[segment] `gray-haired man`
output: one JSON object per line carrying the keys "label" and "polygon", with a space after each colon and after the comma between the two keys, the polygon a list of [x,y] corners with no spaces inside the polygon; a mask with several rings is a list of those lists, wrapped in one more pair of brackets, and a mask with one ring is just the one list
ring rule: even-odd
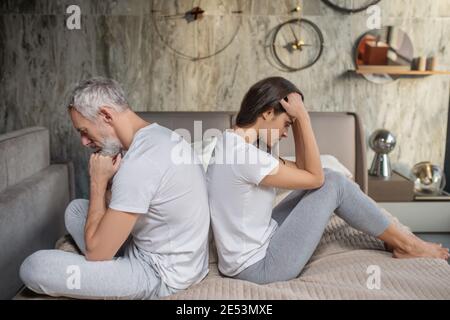
{"label": "gray-haired man", "polygon": [[[188,143],[181,138],[174,140],[175,133],[155,123],[147,123],[130,109],[119,84],[111,79],[95,78],[82,82],[74,91],[68,108],[74,127],[80,132],[82,145],[96,149],[89,161],[90,187],[90,201],[81,199],[72,201],[66,209],[65,217],[66,227],[84,255],[79,255],[59,250],[42,250],[31,255],[23,262],[19,274],[26,286],[36,292],[50,295],[86,298],[113,298],[148,299],[166,296],[200,281],[208,273],[208,246],[209,214],[206,184],[201,165],[196,161]],[[188,159],[175,163],[171,157],[175,145]],[[115,257],[116,253],[131,233],[131,241],[126,243],[124,256]],[[105,197],[108,183],[112,178],[111,201],[106,205]],[[127,151],[122,160],[122,149]]]}

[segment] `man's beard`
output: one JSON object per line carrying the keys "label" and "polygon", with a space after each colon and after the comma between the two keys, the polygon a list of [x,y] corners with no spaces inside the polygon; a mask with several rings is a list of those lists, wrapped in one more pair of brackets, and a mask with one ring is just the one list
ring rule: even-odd
{"label": "man's beard", "polygon": [[109,156],[113,158],[118,154],[121,152],[122,147],[121,143],[117,140],[113,138],[105,137],[103,140],[103,144],[101,149],[99,152],[100,154],[105,156]]}

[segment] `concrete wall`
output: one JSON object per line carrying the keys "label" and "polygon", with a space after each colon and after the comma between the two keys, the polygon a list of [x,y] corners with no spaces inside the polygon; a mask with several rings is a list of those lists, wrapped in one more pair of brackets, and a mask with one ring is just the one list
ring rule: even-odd
{"label": "concrete wall", "polygon": [[[51,157],[56,161],[72,159],[75,163],[78,196],[87,196],[88,181],[86,171],[88,152],[80,146],[77,134],[72,128],[65,107],[66,97],[72,86],[80,80],[96,75],[112,77],[123,83],[134,109],[138,111],[178,110],[187,111],[236,111],[245,92],[255,81],[267,76],[281,75],[295,82],[305,92],[308,110],[318,111],[356,111],[361,115],[367,134],[380,127],[394,131],[399,144],[391,155],[392,162],[409,166],[426,159],[443,166],[449,101],[450,76],[435,76],[423,78],[407,78],[385,85],[376,85],[346,71],[353,68],[352,49],[357,38],[367,30],[365,13],[346,15],[333,11],[318,0],[289,1],[241,0],[244,12],[241,27],[233,43],[222,53],[209,59],[198,61],[191,61],[178,57],[165,47],[154,30],[151,11],[151,0],[105,0],[101,1],[79,0],[26,0],[20,1],[2,0],[0,6],[0,133],[34,125],[47,126],[51,133]],[[439,62],[450,67],[450,0],[384,0],[380,3],[383,25],[397,25],[410,35],[415,47],[415,56],[433,54],[439,57]],[[325,48],[322,58],[312,67],[301,72],[287,73],[276,69],[266,55],[267,38],[278,24],[296,16],[287,12],[300,2],[304,8],[303,16],[315,22],[321,29],[325,38]],[[65,27],[66,7],[72,4],[79,4],[82,14],[82,30],[69,30]],[[186,46],[195,45],[202,49],[204,36],[213,40],[218,38],[208,33],[220,30],[209,29],[198,37],[178,39],[186,42]],[[222,28],[233,29],[235,25],[228,23]],[[373,155],[369,152],[369,165]]]}

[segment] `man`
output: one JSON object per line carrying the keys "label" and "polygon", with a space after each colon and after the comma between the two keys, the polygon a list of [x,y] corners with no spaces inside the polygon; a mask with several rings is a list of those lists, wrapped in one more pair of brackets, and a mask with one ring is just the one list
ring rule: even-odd
{"label": "man", "polygon": [[[69,113],[75,129],[80,133],[82,145],[95,149],[89,160],[90,190],[90,201],[81,199],[72,201],[66,209],[65,224],[83,255],[57,250],[42,250],[31,255],[23,263],[20,269],[20,276],[27,287],[38,293],[79,298],[111,298],[148,299],[166,296],[199,282],[208,272],[208,247],[209,211],[204,173],[189,144],[174,132],[155,123],[147,123],[130,109],[121,86],[112,79],[95,78],[83,82],[73,91],[69,106]],[[181,161],[172,159],[174,146],[186,157]],[[114,257],[131,233],[130,241],[125,244],[124,256]],[[108,207],[106,199],[107,186],[112,179],[111,198]],[[122,159],[121,150],[126,151]]]}

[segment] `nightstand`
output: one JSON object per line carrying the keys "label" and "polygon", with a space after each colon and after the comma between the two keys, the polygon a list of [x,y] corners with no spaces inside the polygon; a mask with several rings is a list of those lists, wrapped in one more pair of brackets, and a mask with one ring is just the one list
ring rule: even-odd
{"label": "nightstand", "polygon": [[450,232],[450,197],[442,197],[438,200],[426,200],[422,199],[418,200],[418,197],[414,195],[414,183],[407,178],[397,172],[393,171],[392,177],[386,178],[374,177],[369,175],[368,184],[368,195],[377,202],[377,204],[385,209],[407,226],[414,232]]}
{"label": "nightstand", "polygon": [[392,176],[387,178],[383,177],[376,177],[369,175],[368,182],[368,195],[373,199],[378,202],[406,202],[414,200],[414,183],[406,177],[400,174],[395,171],[392,171]]}

